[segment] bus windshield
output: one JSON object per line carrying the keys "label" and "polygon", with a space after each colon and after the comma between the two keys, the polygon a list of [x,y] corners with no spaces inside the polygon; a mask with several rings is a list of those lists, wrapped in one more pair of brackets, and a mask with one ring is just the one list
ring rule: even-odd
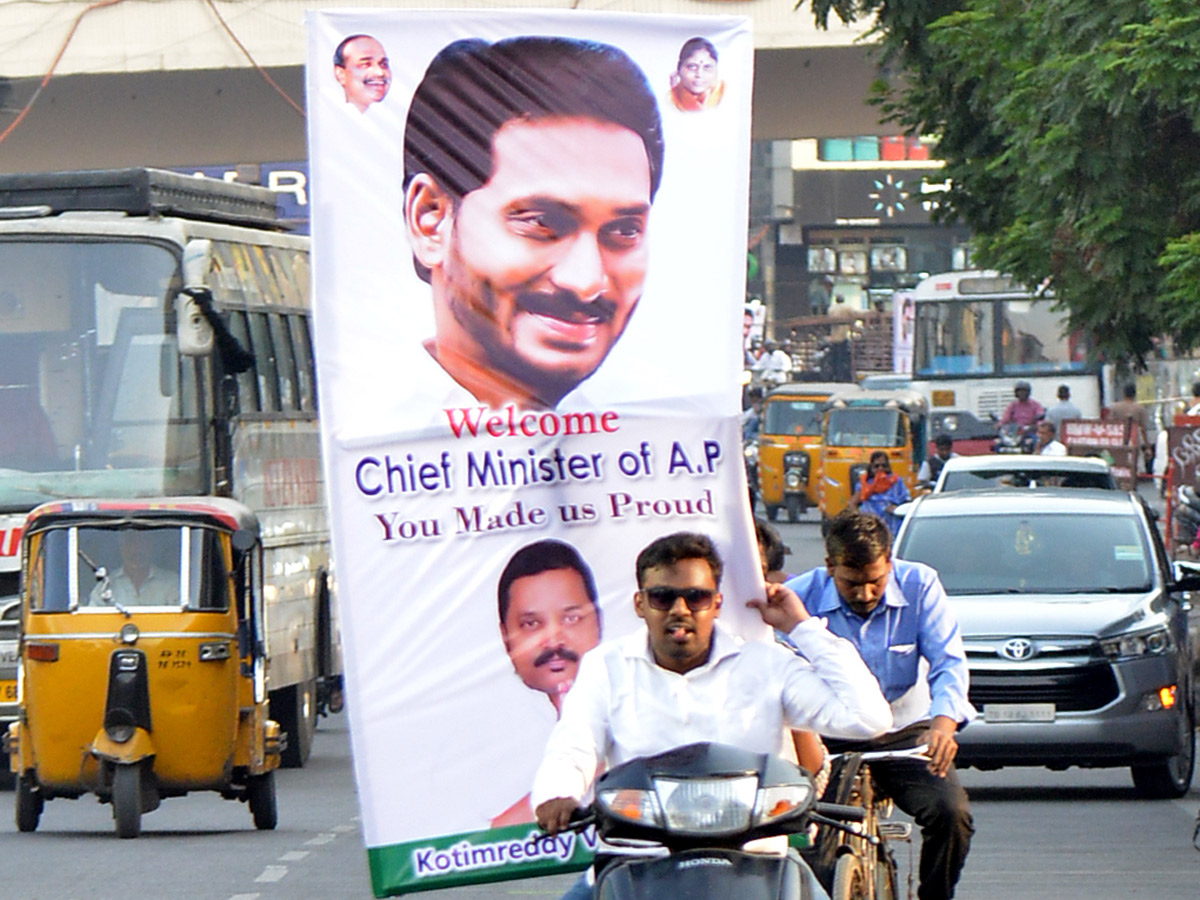
{"label": "bus windshield", "polygon": [[194,361],[178,359],[173,328],[164,312],[178,285],[176,256],[164,245],[147,242],[56,237],[48,240],[0,239],[0,422],[0,510],[26,510],[43,501],[62,497],[141,496],[198,492],[202,475]]}

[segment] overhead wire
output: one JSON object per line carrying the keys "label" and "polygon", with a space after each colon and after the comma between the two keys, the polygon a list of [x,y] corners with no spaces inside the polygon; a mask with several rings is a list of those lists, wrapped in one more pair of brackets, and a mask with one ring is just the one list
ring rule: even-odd
{"label": "overhead wire", "polygon": [[[75,17],[50,66],[29,99],[20,110],[12,122],[0,132],[0,143],[7,139],[26,117],[53,76],[84,17],[96,10],[117,5],[127,0],[98,0],[86,7]],[[237,36],[216,7],[214,0],[204,0],[229,37],[259,74],[303,119],[307,116],[304,108],[298,104],[278,85],[258,62]]]}

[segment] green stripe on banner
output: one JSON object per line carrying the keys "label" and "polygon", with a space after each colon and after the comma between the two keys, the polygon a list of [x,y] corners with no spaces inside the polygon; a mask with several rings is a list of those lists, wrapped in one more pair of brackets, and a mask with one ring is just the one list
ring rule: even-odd
{"label": "green stripe on banner", "polygon": [[594,829],[550,836],[527,824],[489,830],[450,835],[367,849],[373,890],[376,897],[392,896],[413,892],[572,872],[584,869],[591,863],[595,844]]}

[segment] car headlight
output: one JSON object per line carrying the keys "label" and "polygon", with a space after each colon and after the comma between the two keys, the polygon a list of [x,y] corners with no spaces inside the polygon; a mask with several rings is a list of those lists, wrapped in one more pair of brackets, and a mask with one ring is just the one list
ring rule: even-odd
{"label": "car headlight", "polygon": [[1152,631],[1122,635],[1100,641],[1102,653],[1110,659],[1129,658],[1150,655],[1161,655],[1172,649],[1173,643],[1168,629],[1164,627]]}

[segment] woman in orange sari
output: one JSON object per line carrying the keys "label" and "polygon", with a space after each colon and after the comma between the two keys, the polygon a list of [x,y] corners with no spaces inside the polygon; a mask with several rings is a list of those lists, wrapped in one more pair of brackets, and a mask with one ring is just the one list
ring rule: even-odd
{"label": "woman in orange sari", "polygon": [[718,55],[714,45],[704,37],[693,37],[684,43],[681,49],[676,71],[672,73],[670,97],[672,104],[681,111],[692,112],[716,107],[723,97],[724,83],[719,79],[717,63]]}

